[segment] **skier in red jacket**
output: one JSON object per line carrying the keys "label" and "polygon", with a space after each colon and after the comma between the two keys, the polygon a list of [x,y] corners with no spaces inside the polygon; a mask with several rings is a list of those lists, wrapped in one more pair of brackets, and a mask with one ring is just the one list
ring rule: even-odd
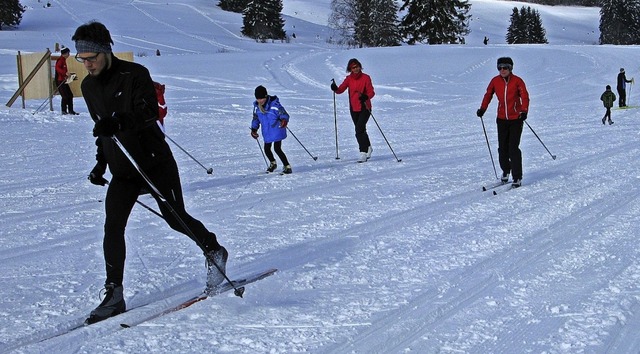
{"label": "skier in red jacket", "polygon": [[331,88],[336,94],[340,94],[349,88],[349,94],[350,112],[355,128],[355,135],[358,142],[360,154],[359,162],[365,162],[370,158],[373,150],[366,129],[366,125],[369,119],[372,106],[370,101],[375,95],[374,90],[370,76],[362,72],[362,65],[357,59],[353,58],[349,60],[346,71],[350,73],[339,86],[332,82]]}
{"label": "skier in red jacket", "polygon": [[73,94],[68,84],[73,79],[72,74],[68,72],[66,60],[70,55],[70,48],[63,48],[60,56],[57,60],[55,66],[55,78],[58,89],[61,96],[61,113],[64,115],[69,114],[78,115],[73,108]]}
{"label": "skier in red jacket", "polygon": [[529,103],[529,95],[523,80],[512,73],[513,61],[510,57],[502,57],[497,60],[497,67],[499,74],[490,81],[480,107],[477,111],[477,116],[482,118],[494,94],[498,98],[497,121],[499,163],[503,173],[501,179],[502,183],[507,183],[510,172],[513,178],[512,187],[520,187],[522,182],[522,155],[519,146],[524,122],[527,118]]}

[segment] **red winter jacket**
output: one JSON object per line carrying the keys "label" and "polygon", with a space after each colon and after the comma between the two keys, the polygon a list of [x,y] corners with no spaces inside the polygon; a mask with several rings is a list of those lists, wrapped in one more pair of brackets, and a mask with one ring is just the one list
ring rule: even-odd
{"label": "red winter jacket", "polygon": [[343,93],[348,87],[349,93],[350,111],[359,112],[363,109],[359,99],[362,93],[366,94],[368,98],[366,102],[367,109],[371,110],[372,105],[370,99],[375,96],[374,90],[370,76],[361,72],[357,74],[352,73],[347,76],[335,92],[339,94]]}
{"label": "red winter jacket", "polygon": [[59,86],[62,82],[66,80],[67,70],[66,59],[65,57],[61,55],[57,60],[55,66],[55,71],[56,75],[55,76],[56,82]]}
{"label": "red winter jacket", "polygon": [[491,100],[494,92],[498,100],[497,118],[509,120],[517,119],[521,112],[528,112],[529,102],[529,95],[524,82],[521,78],[513,74],[503,78],[499,75],[495,76],[490,82],[488,86],[481,105],[481,109],[486,110]]}

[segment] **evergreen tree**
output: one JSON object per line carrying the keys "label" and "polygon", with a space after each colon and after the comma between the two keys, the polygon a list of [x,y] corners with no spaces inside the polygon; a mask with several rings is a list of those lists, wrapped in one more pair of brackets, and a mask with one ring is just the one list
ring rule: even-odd
{"label": "evergreen tree", "polygon": [[441,44],[460,43],[464,41],[464,35],[469,34],[468,24],[469,18],[468,13],[471,6],[467,0],[403,0],[404,2],[400,9],[400,11],[407,10],[407,12],[400,22],[400,32],[409,44],[413,44],[426,41],[430,44]]}
{"label": "evergreen tree", "polygon": [[510,44],[523,43],[519,41],[521,41],[522,31],[518,27],[521,22],[520,18],[520,14],[517,8],[518,7],[514,7],[511,14],[510,19],[510,24],[507,30],[506,38],[506,42]]}
{"label": "evergreen tree", "polygon": [[398,11],[398,8],[394,0],[372,0],[376,5],[374,8],[376,9],[373,26],[373,36],[371,45],[375,47],[396,46],[401,44],[402,40],[398,27],[399,23],[397,15]]}
{"label": "evergreen tree", "polygon": [[623,45],[640,44],[640,0],[603,0],[600,12],[600,44],[610,44]]}
{"label": "evergreen tree", "polygon": [[26,9],[20,5],[19,0],[0,0],[0,31],[3,27],[10,26],[15,26],[19,25],[22,19],[22,15]]}
{"label": "evergreen tree", "polygon": [[243,12],[243,21],[242,34],[263,41],[267,39],[285,39],[286,35],[284,28],[284,20],[282,19],[281,12],[283,7],[282,0],[251,0]]}
{"label": "evergreen tree", "polygon": [[222,10],[234,12],[238,13],[242,13],[247,6],[250,0],[220,0],[218,4],[218,5]]}
{"label": "evergreen tree", "polygon": [[528,27],[529,29],[529,42],[527,43],[547,44],[548,42],[546,38],[546,31],[543,27],[539,12],[538,10],[532,9],[530,13],[530,22]]}
{"label": "evergreen tree", "polygon": [[370,46],[373,41],[372,27],[374,22],[373,15],[373,6],[369,6],[369,0],[355,0],[355,10],[356,20],[354,26],[354,41],[359,47]]}
{"label": "evergreen tree", "polygon": [[506,38],[507,44],[513,44],[548,43],[546,37],[546,31],[543,26],[538,11],[528,6],[527,7],[523,7],[519,10],[514,6],[510,19],[510,24],[507,30]]}

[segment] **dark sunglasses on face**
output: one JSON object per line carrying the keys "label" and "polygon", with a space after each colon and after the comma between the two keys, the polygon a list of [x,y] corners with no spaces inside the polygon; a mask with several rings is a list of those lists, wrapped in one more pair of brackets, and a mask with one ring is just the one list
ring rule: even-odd
{"label": "dark sunglasses on face", "polygon": [[354,70],[359,68],[359,66],[355,65],[354,65],[350,67],[350,70]]}
{"label": "dark sunglasses on face", "polygon": [[500,64],[502,65],[498,65],[497,68],[499,70],[512,70],[512,66],[508,64]]}
{"label": "dark sunglasses on face", "polygon": [[101,53],[97,53],[96,55],[88,57],[82,57],[78,56],[78,54],[75,55],[75,58],[78,62],[83,63],[86,61],[89,62],[96,62],[98,57],[100,54]]}

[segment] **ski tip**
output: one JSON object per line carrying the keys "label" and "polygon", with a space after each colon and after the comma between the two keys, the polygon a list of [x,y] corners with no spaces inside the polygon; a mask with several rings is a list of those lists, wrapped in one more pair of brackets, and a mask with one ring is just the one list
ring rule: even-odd
{"label": "ski tip", "polygon": [[131,326],[125,323],[121,323],[120,326],[123,328],[130,328]]}

